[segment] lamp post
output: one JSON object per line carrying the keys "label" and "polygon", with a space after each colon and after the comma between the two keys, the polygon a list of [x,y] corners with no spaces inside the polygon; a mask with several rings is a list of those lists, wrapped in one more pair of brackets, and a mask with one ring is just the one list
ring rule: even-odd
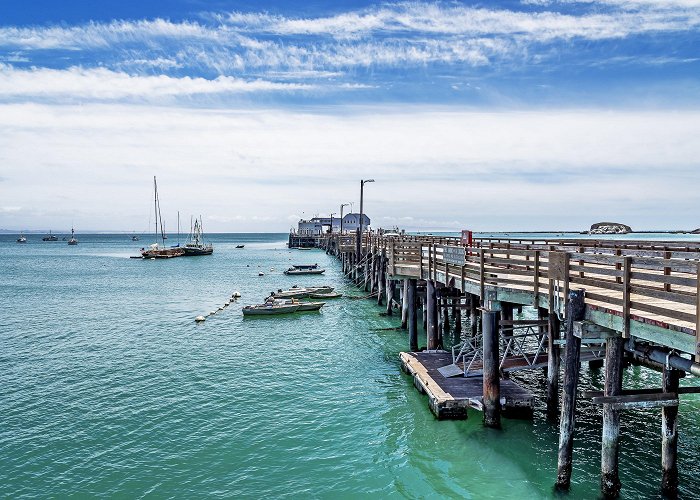
{"label": "lamp post", "polygon": [[340,233],[342,236],[343,228],[343,208],[350,205],[349,203],[345,203],[340,205]]}
{"label": "lamp post", "polygon": [[356,246],[356,253],[358,256],[358,263],[362,253],[362,243],[363,221],[363,191],[365,183],[371,183],[375,182],[374,179],[369,179],[365,180],[361,180],[360,210],[358,232],[358,236]]}

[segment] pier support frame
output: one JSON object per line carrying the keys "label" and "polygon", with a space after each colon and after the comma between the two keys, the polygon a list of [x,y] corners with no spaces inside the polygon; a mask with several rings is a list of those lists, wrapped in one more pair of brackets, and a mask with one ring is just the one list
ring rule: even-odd
{"label": "pier support frame", "polygon": [[389,274],[385,272],[386,280],[386,312],[387,316],[392,316],[393,314],[394,290],[395,286],[394,281],[391,280]]}
{"label": "pier support frame", "polygon": [[417,284],[415,279],[408,279],[407,281],[407,321],[408,325],[409,347],[410,351],[414,352],[418,351],[418,335],[417,312]]}
{"label": "pier support frame", "polygon": [[[618,496],[621,487],[618,470],[619,452],[620,411],[613,408],[612,404],[603,404],[603,422],[601,446],[601,493],[608,498]],[[607,340],[606,344],[605,367],[605,396],[620,396],[622,388],[624,341],[623,337],[612,337]]]}
{"label": "pier support frame", "polygon": [[486,310],[482,310],[483,354],[483,391],[484,425],[493,428],[501,428],[501,419],[499,359],[499,311]]}
{"label": "pier support frame", "polygon": [[[662,409],[662,425],[661,429],[662,437],[662,492],[665,498],[676,498],[678,493],[677,447],[678,440],[677,429],[677,420],[678,406],[664,406]],[[676,370],[664,367],[662,378],[662,387],[664,392],[677,393],[679,386],[679,378],[680,372]]]}
{"label": "pier support frame", "polygon": [[436,350],[438,347],[439,338],[438,325],[438,318],[437,303],[435,282],[432,280],[426,280],[426,305],[427,327],[427,350]]}
{"label": "pier support frame", "polygon": [[556,488],[560,490],[568,490],[570,486],[572,463],[573,443],[575,424],[576,394],[579,376],[581,339],[574,336],[574,321],[583,321],[585,312],[584,291],[583,289],[569,291],[566,312],[566,345],[564,369],[562,408],[561,409],[559,445],[558,452],[558,466]]}

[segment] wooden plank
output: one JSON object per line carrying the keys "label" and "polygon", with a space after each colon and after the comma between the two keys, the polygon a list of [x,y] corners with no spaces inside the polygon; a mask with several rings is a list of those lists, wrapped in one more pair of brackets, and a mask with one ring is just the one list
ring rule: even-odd
{"label": "wooden plank", "polygon": [[653,393],[651,394],[623,395],[594,397],[590,400],[594,404],[609,404],[612,409],[617,410],[622,410],[644,408],[652,408],[670,406],[678,406],[679,403],[677,393]]}

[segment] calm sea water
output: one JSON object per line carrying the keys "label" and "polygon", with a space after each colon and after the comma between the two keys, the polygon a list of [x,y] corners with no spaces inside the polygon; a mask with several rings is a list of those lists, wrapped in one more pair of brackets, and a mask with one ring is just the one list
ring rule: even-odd
{"label": "calm sea water", "polygon": [[[505,420],[502,432],[484,429],[477,411],[465,422],[436,421],[408,378],[399,369],[398,352],[407,347],[406,333],[390,330],[400,320],[383,317],[372,301],[347,298],[360,293],[343,279],[338,262],[320,252],[287,250],[283,234],[213,235],[214,256],[156,261],[129,260],[146,241],[132,242],[126,235],[81,235],[77,248],[61,242],[45,243],[32,234],[27,245],[16,244],[14,235],[0,236],[0,302],[4,307],[0,333],[0,497],[267,497],[550,498],[555,475],[558,429],[545,421],[542,404],[543,380],[539,372],[520,377],[539,397],[534,421]],[[660,411],[623,414],[621,474],[624,498],[657,498],[660,469]],[[295,284],[330,284],[347,295],[315,313],[273,318],[243,319],[240,306],[259,302],[269,291]],[[600,415],[598,409],[583,403],[575,450],[572,498],[595,498],[598,494]],[[700,400],[687,395],[680,408],[680,473],[683,496],[691,497],[700,490],[700,467],[696,459],[700,436]],[[325,277],[288,278],[280,272],[291,264],[317,262],[327,269]],[[627,387],[658,384],[658,375],[632,367],[625,374]],[[192,319],[219,307],[235,291],[241,291],[242,299],[198,326]],[[602,372],[584,369],[582,386],[601,388]]]}

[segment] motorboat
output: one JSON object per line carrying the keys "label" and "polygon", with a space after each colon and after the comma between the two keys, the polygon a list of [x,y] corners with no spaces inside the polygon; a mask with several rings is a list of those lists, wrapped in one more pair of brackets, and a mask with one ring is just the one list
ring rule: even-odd
{"label": "motorboat", "polygon": [[316,275],[324,273],[325,269],[320,269],[317,263],[312,265],[294,265],[285,271],[284,272],[285,275]]}
{"label": "motorboat", "polygon": [[249,306],[245,306],[241,309],[244,316],[273,315],[277,315],[293,313],[299,310],[300,304],[288,304],[276,303],[275,301],[271,301],[264,304]]}
{"label": "motorboat", "polygon": [[58,237],[52,234],[50,230],[49,233],[49,234],[43,237],[42,240],[43,241],[58,241]]}
{"label": "motorboat", "polygon": [[18,243],[26,243],[27,241],[27,239],[22,233],[19,238],[15,241]]}
{"label": "motorboat", "polygon": [[317,311],[321,309],[325,304],[325,302],[300,302],[296,299],[273,299],[271,302],[276,305],[298,305],[298,312],[309,311]]}
{"label": "motorboat", "polygon": [[245,245],[244,244],[240,244],[235,246],[236,249],[240,249],[244,248]]}

